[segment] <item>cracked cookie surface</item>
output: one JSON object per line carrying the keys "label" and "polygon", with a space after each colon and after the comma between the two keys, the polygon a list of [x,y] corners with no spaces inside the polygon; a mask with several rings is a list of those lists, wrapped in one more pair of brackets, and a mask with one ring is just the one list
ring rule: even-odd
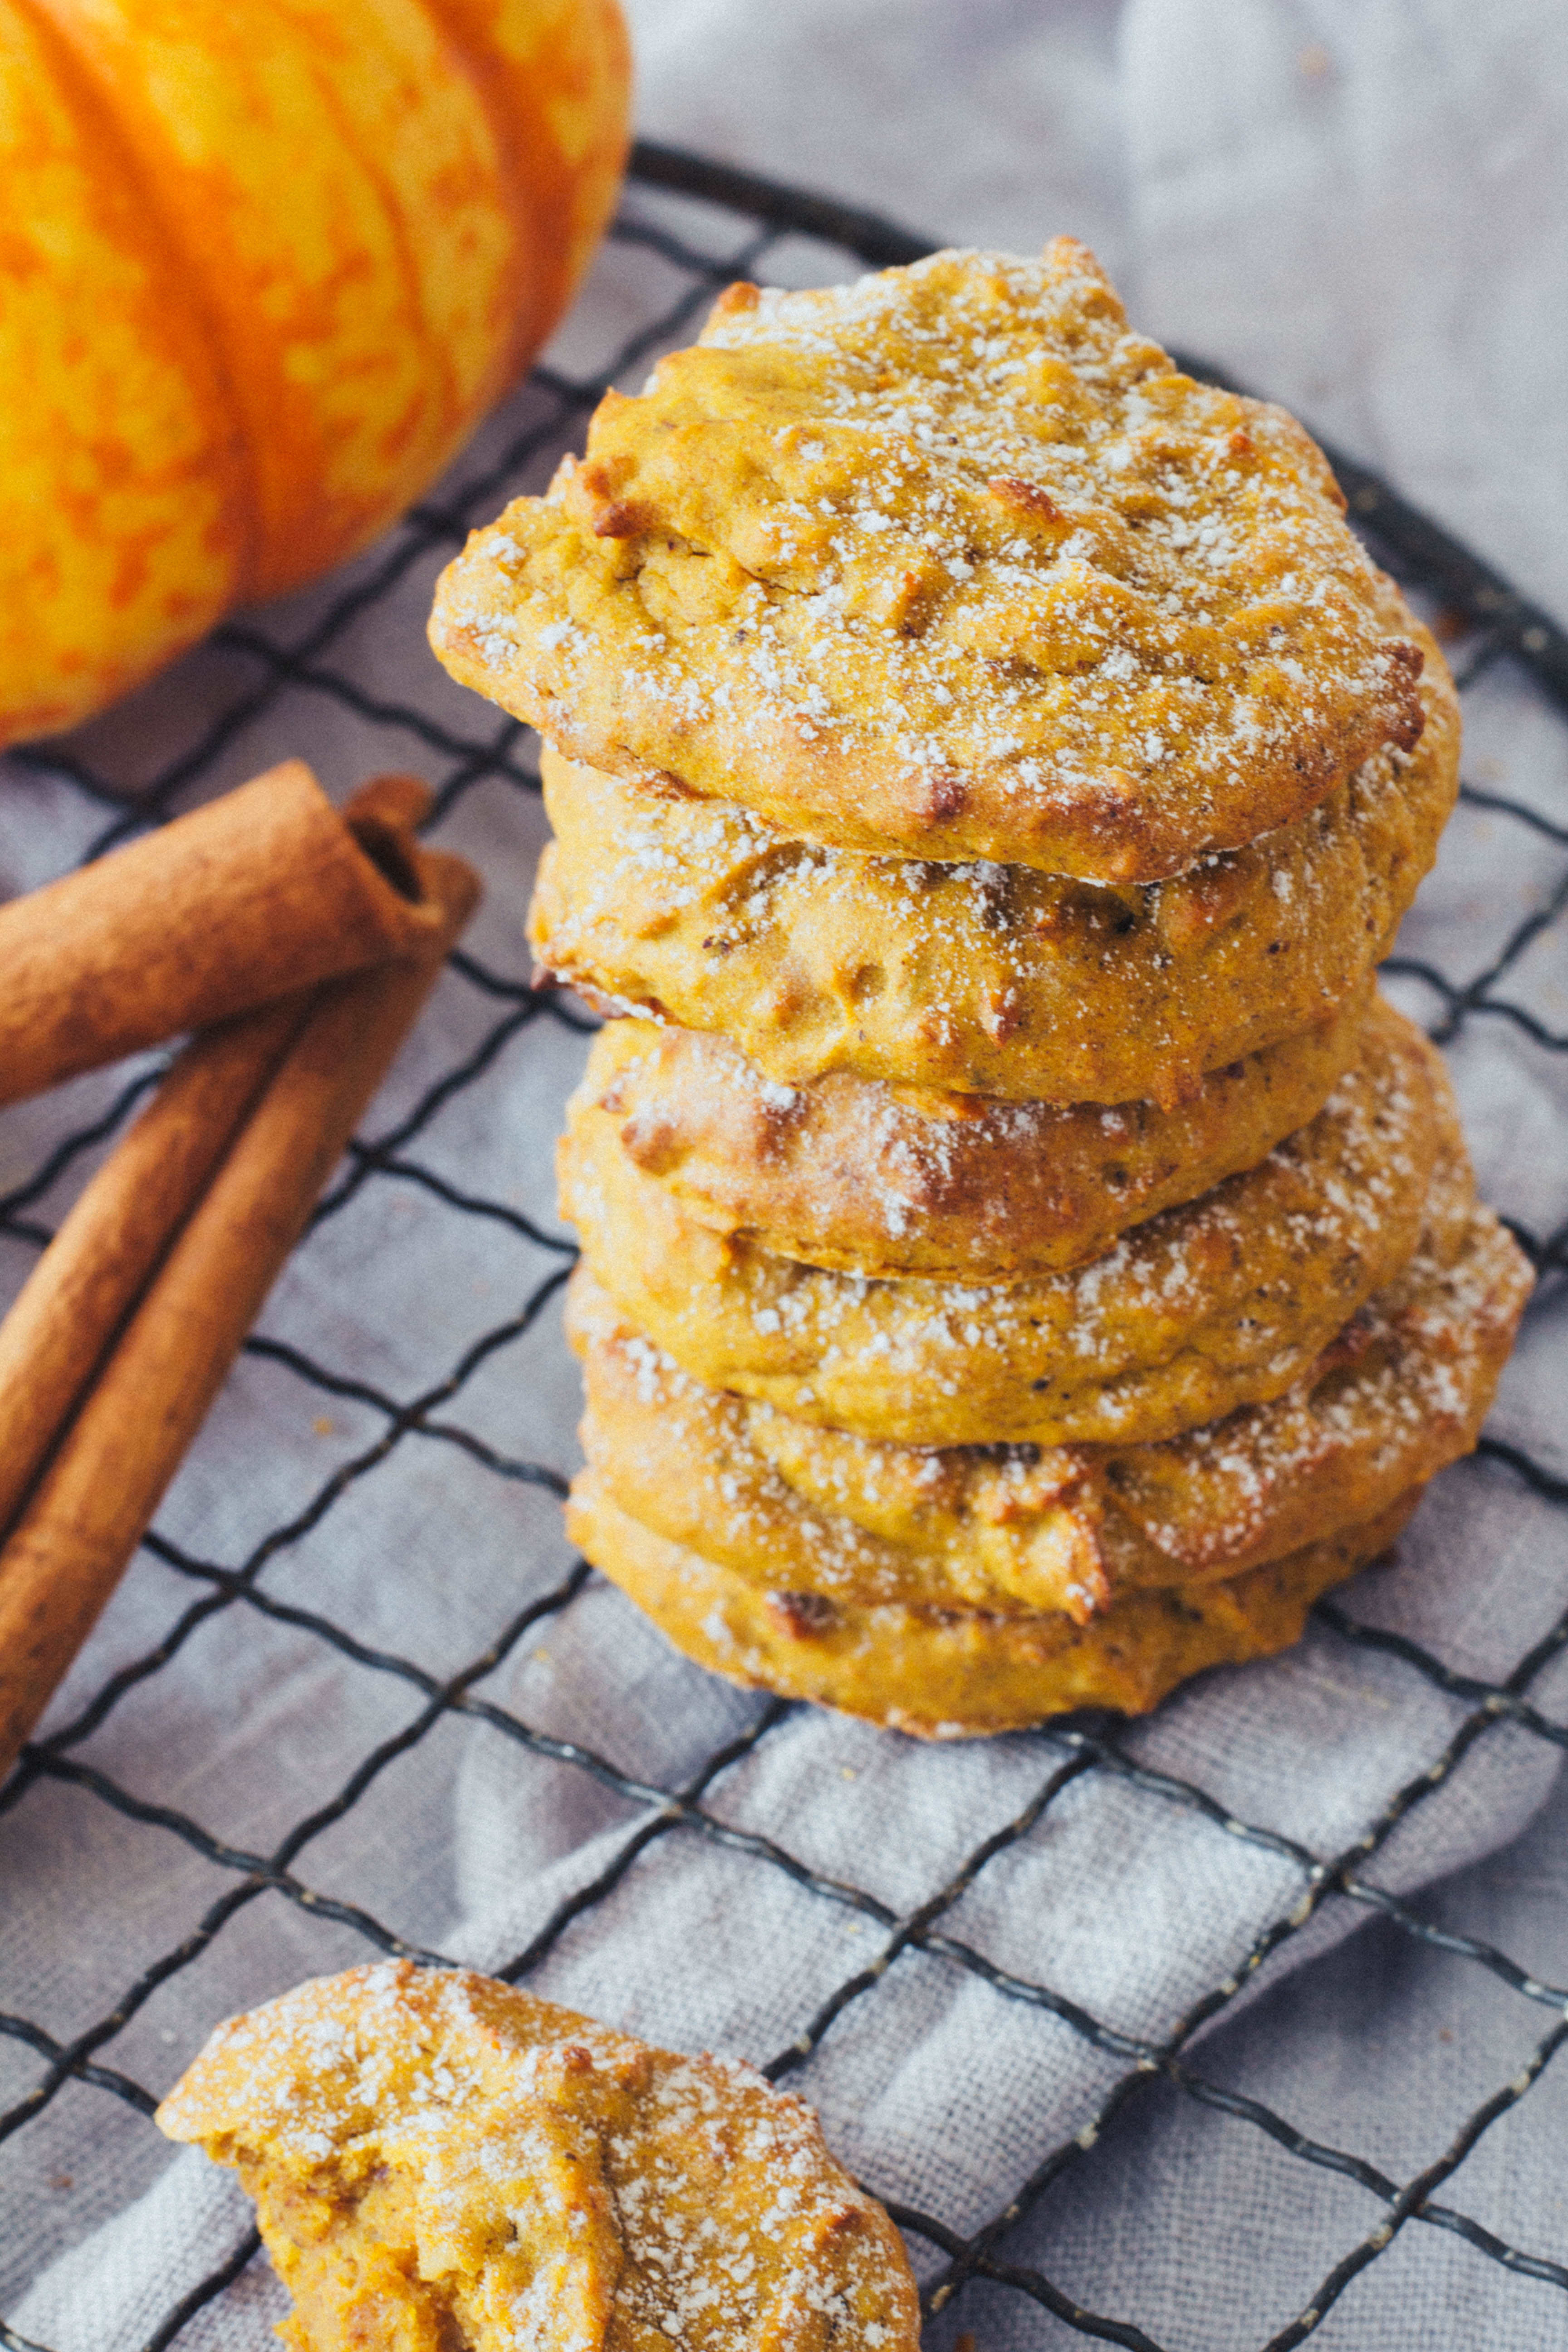
{"label": "cracked cookie surface", "polygon": [[1285,1396],[1152,1445],[909,1447],[825,1429],[696,1381],[629,1325],[582,1266],[569,1289],[568,1334],[583,1360],[588,1405],[581,1433],[590,1470],[610,1501],[647,1527],[768,1589],[817,1593],[830,1600],[1026,1614],[1057,1610],[1087,1623],[1130,1588],[1176,1586],[1236,1575],[1371,1518],[1474,1446],[1531,1283],[1522,1252],[1460,1179],[1438,1210],[1411,1265],[1364,1307]]}
{"label": "cracked cookie surface", "polygon": [[237,2169],[295,2309],[279,2332],[299,2352],[917,2352],[919,2309],[901,2241],[887,2215],[832,2159],[813,2111],[739,2062],[673,2055],[489,1978],[396,1961],[314,1980],[220,2028],[157,2112],[161,2128]]}
{"label": "cracked cookie surface", "polygon": [[608,1021],[594,1043],[581,1086],[582,1098],[616,1118],[622,1150],[702,1225],[810,1264],[870,1276],[913,1274],[988,1281],[1070,1266],[1100,1255],[1122,1231],[1250,1166],[1316,1114],[1362,1043],[1368,1002],[1360,994],[1311,1029],[1204,1078],[1190,1097],[1167,1111],[1148,1101],[1109,1106],[1020,1103],[836,1075],[796,1088],[769,1079],[721,1035],[630,1019]]}
{"label": "cracked cookie surface", "polygon": [[1068,1271],[987,1285],[913,1277],[869,1279],[811,1266],[708,1231],[626,1156],[614,1116],[579,1099],[558,1152],[562,1212],[579,1229],[589,1265],[631,1321],[700,1381],[768,1402],[793,1417],[905,1444],[1152,1442],[1285,1391],[1347,1320],[1415,1255],[1436,1169],[1468,1166],[1441,1058],[1412,1023],[1388,1010],[1316,1118],[1250,1170],[1126,1233],[1098,1258]]}
{"label": "cracked cookie surface", "polygon": [[1386,752],[1369,762],[1303,819],[1158,886],[1104,888],[1012,866],[940,863],[833,849],[784,835],[732,802],[698,798],[671,782],[614,776],[544,753],[545,803],[556,835],[542,861],[530,924],[535,953],[545,971],[600,992],[616,1007],[729,1035],[768,1077],[794,1086],[832,1072],[1009,1098],[1075,1103],[1178,1102],[1209,1072],[1300,1033],[1358,991],[1384,953],[1431,861],[1458,789],[1459,724],[1455,695],[1435,648],[1422,681],[1428,722],[1413,754]]}
{"label": "cracked cookie surface", "polygon": [[565,460],[546,497],[516,500],[442,575],[431,638],[447,668],[580,758],[609,769],[663,772],[822,840],[940,858],[982,858],[1102,881],[1155,880],[1299,818],[1366,761],[1419,733],[1421,648],[1390,610],[1321,451],[1284,411],[1194,382],[1129,326],[1116,294],[1085,247],[1061,237],[1038,259],[954,250],[843,287],[786,293],[730,289],[694,347],[662,359],[640,398],[609,393],[591,424],[585,461]]}

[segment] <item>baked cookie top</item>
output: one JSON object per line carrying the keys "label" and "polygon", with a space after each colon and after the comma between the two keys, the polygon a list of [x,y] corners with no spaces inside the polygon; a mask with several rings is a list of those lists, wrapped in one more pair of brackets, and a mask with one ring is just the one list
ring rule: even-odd
{"label": "baked cookie top", "polygon": [[1107,883],[1159,879],[1299,817],[1369,757],[1419,735],[1421,652],[1394,622],[1321,451],[1280,409],[1197,383],[1129,327],[1114,289],[1083,245],[1060,237],[1037,259],[953,250],[845,286],[799,293],[730,288],[694,347],[661,360],[641,397],[608,394],[591,424],[585,462],[564,461],[545,498],[519,499],[446,571],[437,593],[430,640],[450,673],[531,722],[571,755],[623,773],[658,772],[838,845],[1017,864]]}
{"label": "baked cookie top", "polygon": [[237,2168],[258,2202],[262,2233],[297,2306],[284,2331],[300,2352],[333,2352],[350,2346],[458,2343],[489,2352],[547,2344],[564,2352],[759,2352],[783,2344],[916,2352],[919,2306],[900,2238],[886,2214],[830,2158],[813,2111],[741,2063],[673,2055],[486,1977],[395,1962],[315,1980],[220,2028],[157,2113],[162,2129]]}
{"label": "baked cookie top", "polygon": [[590,1473],[612,1502],[647,1527],[772,1591],[1003,1615],[1060,1612],[1086,1623],[1129,1589],[1183,1586],[1243,1572],[1372,1517],[1474,1446],[1532,1281],[1528,1261],[1490,1211],[1475,1205],[1467,1169],[1456,1167],[1435,1202],[1421,1248],[1404,1272],[1365,1304],[1284,1395],[1151,1445],[1052,1447],[973,1444],[931,1449],[877,1441],[789,1417],[767,1405],[698,1382],[630,1325],[583,1265],[568,1286],[567,1335],[584,1362],[587,1405],[581,1433]]}
{"label": "baked cookie top", "polygon": [[627,1010],[731,1036],[770,1078],[793,1087],[832,1071],[1009,1098],[1065,1102],[1181,1101],[1202,1074],[1297,1034],[1356,989],[1384,953],[1432,858],[1458,786],[1459,713],[1440,655],[1434,646],[1420,684],[1428,720],[1413,754],[1390,751],[1365,764],[1300,820],[1159,884],[1101,886],[994,864],[921,860],[822,846],[783,834],[751,811],[661,782],[609,775],[545,750],[541,774],[555,838],[542,858],[529,929],[541,967]]}
{"label": "baked cookie top", "polygon": [[578,1093],[557,1152],[562,1213],[578,1228],[588,1265],[633,1325],[699,1381],[773,1404],[786,1416],[921,1447],[997,1442],[1149,1444],[1281,1393],[1301,1377],[1338,1329],[1415,1254],[1436,1180],[1467,1158],[1442,1058],[1416,1027],[1385,1007],[1315,1119],[1277,1146],[1257,1167],[1130,1230],[1100,1257],[1071,1269],[989,1286],[911,1276],[872,1280],[780,1257],[699,1223],[624,1151],[617,1119]]}
{"label": "baked cookie top", "polygon": [[910,1274],[988,1282],[1073,1266],[1100,1255],[1125,1230],[1258,1162],[1278,1142],[1312,1118],[1357,1053],[1366,1021],[1369,983],[1316,1025],[1206,1076],[1179,1106],[1021,1103],[834,1075],[795,1088],[770,1080],[722,1035],[626,1018],[608,1021],[594,1042],[581,1087],[584,1099],[616,1118],[622,1150],[701,1224],[801,1262],[877,1277]]}

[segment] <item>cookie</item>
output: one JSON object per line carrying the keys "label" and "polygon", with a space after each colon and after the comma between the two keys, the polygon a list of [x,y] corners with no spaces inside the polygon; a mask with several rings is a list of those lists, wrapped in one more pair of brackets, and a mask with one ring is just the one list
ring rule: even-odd
{"label": "cookie", "polygon": [[760,1399],[797,1418],[903,1444],[1152,1442],[1285,1391],[1363,1304],[1415,1254],[1438,1158],[1468,1169],[1442,1061],[1414,1024],[1391,1013],[1365,1033],[1361,1060],[1338,1081],[1322,1111],[1252,1170],[1131,1230],[1086,1266],[997,1285],[955,1284],[913,1276],[875,1281],[808,1265],[708,1231],[626,1156],[614,1116],[579,1099],[558,1154],[562,1211],[578,1228],[591,1268],[633,1324],[705,1384]]}
{"label": "cookie", "polygon": [[299,2352],[383,2347],[401,2352],[505,2352],[526,2343],[565,2352],[773,2352],[784,2344],[820,2352],[917,2352],[918,2297],[897,2230],[829,2156],[813,2111],[741,2063],[673,2055],[482,1975],[421,1969],[400,1960],[315,1980],[220,2028],[156,2113],[161,2129],[236,2168],[257,2206],[263,2240],[295,2306],[279,2333]]}
{"label": "cookie", "polygon": [[1431,859],[1458,790],[1458,702],[1436,651],[1422,681],[1429,719],[1414,753],[1375,757],[1302,820],[1159,885],[1110,889],[1001,865],[943,864],[836,850],[782,834],[732,803],[696,798],[673,781],[616,778],[545,753],[545,803],[557,835],[542,860],[530,928],[541,968],[631,1011],[731,1036],[768,1077],[793,1087],[837,1071],[884,1081],[1062,1103],[1180,1102],[1207,1073],[1293,1036],[1352,995],[1385,952]]}
{"label": "cookie", "polygon": [[622,1588],[686,1656],[737,1683],[813,1701],[921,1738],[955,1738],[1024,1729],[1053,1715],[1086,1706],[1143,1713],[1184,1679],[1205,1668],[1273,1654],[1299,1639],[1311,1601],[1388,1549],[1414,1509],[1420,1490],[1407,1495],[1373,1519],[1244,1575],[1190,1587],[1128,1592],[1084,1625],[1064,1613],[1023,1616],[840,1602],[814,1592],[766,1591],[743,1576],[655,1533],[617,1508],[591,1473],[575,1483],[566,1516],[569,1533],[593,1564]]}
{"label": "cookie", "polygon": [[834,1076],[792,1089],[765,1077],[724,1037],[631,1019],[607,1022],[593,1044],[581,1097],[616,1119],[621,1150],[703,1227],[813,1265],[873,1276],[909,1275],[992,1281],[1075,1265],[1100,1254],[1126,1229],[1256,1164],[1278,1142],[1310,1119],[1358,1051],[1370,1011],[1363,992],[1309,1030],[1204,1078],[1189,1099],[1167,1111],[1148,1101],[1111,1106],[1019,1103]]}
{"label": "cookie", "polygon": [[731,287],[694,348],[662,359],[641,398],[608,394],[591,424],[586,462],[564,461],[545,498],[518,499],[442,575],[430,637],[446,667],[580,759],[626,772],[658,772],[838,846],[1021,865],[1102,882],[1153,881],[1300,817],[1367,761],[1418,735],[1420,651],[1343,518],[1343,502],[1321,451],[1283,411],[1193,382],[1128,325],[1113,289],[1084,247],[1058,238],[1039,260],[953,250],[847,287],[783,293]]}
{"label": "cookie", "polygon": [[1528,1262],[1489,1210],[1466,1207],[1461,1244],[1449,1263],[1424,1249],[1396,1282],[1373,1298],[1286,1395],[1153,1446],[915,1449],[827,1431],[695,1381],[626,1324],[583,1267],[573,1276],[567,1329],[584,1362],[587,1403],[582,1438],[590,1471],[614,1505],[655,1531],[760,1584],[868,1605],[885,1602],[1010,1614],[1060,1611],[1085,1623],[1129,1589],[1180,1585],[1239,1573],[1371,1518],[1474,1446],[1531,1282]]}

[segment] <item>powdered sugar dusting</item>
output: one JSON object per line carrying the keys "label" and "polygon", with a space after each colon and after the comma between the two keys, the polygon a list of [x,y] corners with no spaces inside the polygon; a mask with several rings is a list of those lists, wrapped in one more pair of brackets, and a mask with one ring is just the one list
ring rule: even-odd
{"label": "powdered sugar dusting", "polygon": [[[795,2339],[806,2314],[821,2315],[835,2343],[872,2352],[912,2352],[919,2326],[913,2290],[893,2228],[828,2157],[812,2111],[738,2062],[667,2054],[489,1979],[395,1962],[312,1982],[220,2030],[159,2112],[163,2128],[246,2168],[268,2241],[304,2313],[331,2317],[345,2341],[381,2341],[395,2313],[436,2334],[448,2317],[474,2352],[598,2352],[610,2341],[665,2341],[688,2352],[749,2352]],[[402,2254],[365,2268],[367,2299],[358,2306],[358,2244]]]}
{"label": "powdered sugar dusting", "polygon": [[1392,1034],[1339,1081],[1319,1118],[1246,1174],[1131,1230],[1091,1263],[1067,1272],[988,1286],[914,1276],[879,1280],[813,1266],[705,1232],[624,1158],[611,1116],[580,1102],[561,1153],[562,1199],[599,1277],[634,1321],[700,1380],[763,1399],[807,1420],[910,1443],[1152,1439],[1288,1388],[1336,1329],[1415,1250],[1439,1136],[1425,1046],[1409,1032]]}
{"label": "powdered sugar dusting", "polygon": [[545,796],[557,837],[542,866],[531,927],[546,967],[688,1026],[729,1034],[773,1079],[791,1087],[833,1069],[1004,1097],[1113,1104],[1143,1097],[1176,1100],[1190,1079],[1307,1026],[1354,989],[1386,946],[1431,857],[1456,787],[1456,733],[1441,714],[1414,755],[1383,754],[1307,819],[1171,883],[1101,889],[1016,867],[863,856],[787,836],[737,803],[697,798],[653,780],[613,777],[546,755]]}
{"label": "powdered sugar dusting", "polygon": [[1415,740],[1419,654],[1393,628],[1385,593],[1342,518],[1326,466],[1284,414],[1177,376],[1158,347],[1133,333],[1092,257],[1063,239],[1039,262],[995,253],[950,253],[849,286],[722,304],[696,349],[662,361],[640,400],[612,395],[595,421],[585,465],[565,464],[545,502],[520,501],[447,575],[434,627],[437,648],[460,675],[473,648],[486,690],[591,756],[609,747],[763,810],[807,816],[831,839],[921,841],[1084,876],[1153,878],[1300,813],[1384,743]]}

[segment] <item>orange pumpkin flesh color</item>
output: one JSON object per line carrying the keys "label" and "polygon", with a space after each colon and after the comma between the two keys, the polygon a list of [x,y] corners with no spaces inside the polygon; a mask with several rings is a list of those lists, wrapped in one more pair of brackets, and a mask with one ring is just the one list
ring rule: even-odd
{"label": "orange pumpkin flesh color", "polygon": [[279,594],[364,546],[427,485],[543,341],[566,305],[606,220],[625,161],[630,69],[617,0],[0,0],[0,744],[75,725],[193,642],[234,604]]}

